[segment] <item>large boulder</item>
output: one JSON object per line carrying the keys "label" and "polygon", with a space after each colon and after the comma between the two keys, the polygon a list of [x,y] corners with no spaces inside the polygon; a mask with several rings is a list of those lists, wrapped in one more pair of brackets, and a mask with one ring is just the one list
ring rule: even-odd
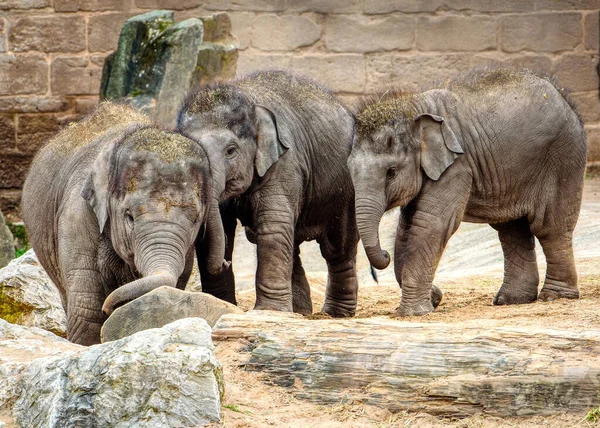
{"label": "large boulder", "polygon": [[223,394],[222,368],[214,356],[210,328],[203,319],[187,318],[157,329],[146,330],[123,339],[104,344],[87,347],[76,345],[43,330],[14,325],[0,319],[0,421],[22,427],[63,427],[67,426],[98,427],[118,426],[155,427],[169,426],[196,427],[220,421],[220,400]]}
{"label": "large boulder", "polygon": [[236,40],[231,34],[231,21],[226,13],[197,18],[191,18],[178,23],[174,23],[174,15],[172,11],[157,10],[133,17],[126,21],[120,33],[117,51],[106,58],[103,71],[100,93],[100,99],[112,99],[125,98],[164,126],[175,127],[178,109],[190,89],[200,84],[218,79],[227,79],[235,76],[238,52],[235,46]]}
{"label": "large boulder", "polygon": [[210,327],[214,326],[222,315],[228,313],[244,313],[241,309],[232,304],[205,293],[184,291],[171,287],[164,286],[152,291],[116,309],[105,322],[101,331],[101,342],[106,342],[122,338],[143,330],[160,327],[182,318],[195,317],[204,319]]}
{"label": "large boulder", "polygon": [[7,226],[3,215],[0,210],[0,268],[6,266],[15,256],[14,238],[11,232]]}
{"label": "large boulder", "polygon": [[0,318],[12,323],[33,327],[38,327],[61,336],[66,336],[66,315],[62,305],[59,292],[39,262],[33,250],[29,250],[22,256],[11,261],[8,265],[0,270]]}

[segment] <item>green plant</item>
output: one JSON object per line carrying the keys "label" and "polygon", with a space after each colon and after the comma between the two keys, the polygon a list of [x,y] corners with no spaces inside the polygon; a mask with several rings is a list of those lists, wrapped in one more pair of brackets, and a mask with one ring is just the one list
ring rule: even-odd
{"label": "green plant", "polygon": [[26,230],[23,224],[15,223],[7,223],[7,225],[12,234],[15,239],[15,257],[19,257],[23,255],[30,247],[28,239]]}
{"label": "green plant", "polygon": [[597,423],[600,419],[600,405],[599,407],[592,409],[586,414],[586,418],[585,419],[589,422],[593,423]]}

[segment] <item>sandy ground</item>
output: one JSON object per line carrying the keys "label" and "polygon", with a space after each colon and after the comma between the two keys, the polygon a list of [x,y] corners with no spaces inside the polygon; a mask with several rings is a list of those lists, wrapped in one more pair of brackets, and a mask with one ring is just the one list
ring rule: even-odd
{"label": "sandy ground", "polygon": [[[460,321],[493,327],[505,325],[534,326],[582,330],[600,327],[600,205],[600,178],[586,180],[584,203],[575,235],[575,252],[580,280],[581,299],[574,301],[537,302],[529,305],[492,307],[492,300],[502,281],[502,255],[496,233],[487,225],[463,224],[451,240],[438,269],[435,282],[444,292],[443,301],[434,313],[414,319],[420,322],[447,322]],[[227,389],[224,401],[224,426],[229,427],[420,427],[441,426],[464,427],[491,427],[510,426],[527,427],[548,426],[552,427],[593,426],[585,420],[586,414],[561,414],[548,417],[506,418],[502,419],[486,415],[479,415],[460,420],[442,419],[426,414],[393,413],[357,402],[341,402],[332,406],[318,405],[294,398],[292,389],[266,385],[256,373],[246,372],[241,365],[248,359],[245,342],[217,343],[217,355],[224,367]],[[395,281],[391,267],[379,273],[380,284],[373,282],[368,273],[368,262],[360,249],[358,262],[360,284],[357,318],[379,316],[394,318],[401,294]],[[256,251],[239,234],[234,259],[240,307],[250,310],[254,303],[253,279],[255,260],[251,255]],[[305,243],[302,248],[302,257],[311,287],[315,311],[322,305],[326,280],[325,266],[315,243]],[[381,230],[384,247],[392,250],[397,212],[383,218]],[[538,260],[541,279],[545,268],[543,254],[538,244]]]}

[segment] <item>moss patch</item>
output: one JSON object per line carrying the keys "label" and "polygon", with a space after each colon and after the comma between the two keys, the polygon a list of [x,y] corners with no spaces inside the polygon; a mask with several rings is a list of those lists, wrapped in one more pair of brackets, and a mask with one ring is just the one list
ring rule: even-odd
{"label": "moss patch", "polygon": [[34,309],[30,306],[16,300],[7,293],[4,284],[0,284],[0,318],[14,324],[18,324],[22,322],[23,318]]}
{"label": "moss patch", "polygon": [[24,225],[20,224],[11,223],[7,223],[8,227],[16,241],[15,252],[15,259],[21,256],[30,249],[27,233]]}

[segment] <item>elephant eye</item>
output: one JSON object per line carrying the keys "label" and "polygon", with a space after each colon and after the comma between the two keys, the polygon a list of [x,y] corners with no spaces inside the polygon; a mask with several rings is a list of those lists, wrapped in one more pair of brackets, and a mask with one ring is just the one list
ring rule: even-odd
{"label": "elephant eye", "polygon": [[398,172],[398,169],[395,167],[390,167],[387,171],[387,172],[386,176],[388,180],[391,180],[395,178]]}
{"label": "elephant eye", "polygon": [[237,151],[238,147],[236,146],[238,145],[232,144],[227,148],[226,152],[226,156],[231,157],[235,155]]}
{"label": "elephant eye", "polygon": [[131,229],[133,229],[134,224],[134,220],[133,216],[129,210],[126,210],[124,214],[126,222]]}

